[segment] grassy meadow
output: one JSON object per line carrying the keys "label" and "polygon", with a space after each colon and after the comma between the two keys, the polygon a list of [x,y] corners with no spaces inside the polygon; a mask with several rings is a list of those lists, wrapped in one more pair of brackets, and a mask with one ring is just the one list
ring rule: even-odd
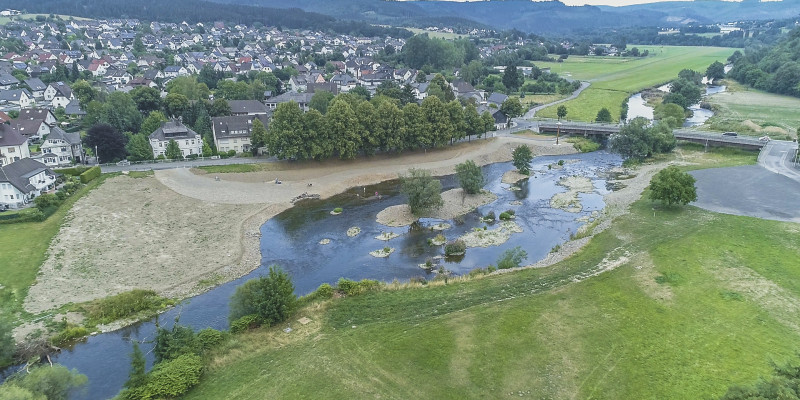
{"label": "grassy meadow", "polygon": [[469,37],[469,35],[444,32],[431,31],[423,29],[418,28],[404,27],[403,29],[409,30],[415,34],[428,34],[432,38],[437,38],[442,39],[451,40]]}
{"label": "grassy meadow", "polygon": [[800,125],[800,115],[797,111],[800,107],[800,99],[793,97],[769,93],[749,88],[731,80],[727,80],[728,91],[711,96],[706,100],[715,107],[715,115],[701,128],[722,131],[732,131],[756,136],[769,135],[777,139],[789,139],[797,137],[796,133]]}
{"label": "grassy meadow", "polygon": [[[295,319],[307,316],[314,321],[304,326],[291,321],[292,333],[282,332],[286,324],[237,336],[218,351],[200,385],[187,395],[188,399],[247,398],[312,398],[323,392],[327,398],[481,398],[516,397],[539,398],[664,399],[717,398],[732,384],[747,384],[770,372],[769,361],[783,362],[792,356],[800,339],[800,236],[797,224],[718,214],[691,207],[667,209],[643,199],[575,255],[549,268],[527,270],[464,281],[457,280],[339,299],[305,308]],[[726,159],[727,165],[755,163],[755,153],[700,153],[689,147],[669,157],[710,166]]]}
{"label": "grassy meadow", "polygon": [[34,283],[40,267],[46,259],[49,246],[52,239],[58,232],[69,210],[75,202],[88,192],[102,183],[109,175],[102,175],[79,190],[65,201],[55,213],[42,222],[30,222],[0,225],[0,285],[0,310],[4,316],[20,316],[24,318],[29,315],[23,310],[23,302],[28,292],[28,288]]}
{"label": "grassy meadow", "polygon": [[[577,98],[565,103],[568,110],[567,120],[593,121],[598,111],[603,107],[608,108],[615,119],[619,118],[621,104],[627,97],[638,91],[665,83],[677,77],[678,72],[685,68],[703,71],[714,61],[724,62],[735,50],[730,48],[661,46],[635,46],[642,50],[649,50],[650,56],[642,58],[633,58],[581,56],[571,56],[562,63],[536,63],[540,68],[549,67],[553,71],[565,77],[591,82],[591,86]],[[550,107],[538,112],[537,116],[548,118],[556,118],[556,107]]]}

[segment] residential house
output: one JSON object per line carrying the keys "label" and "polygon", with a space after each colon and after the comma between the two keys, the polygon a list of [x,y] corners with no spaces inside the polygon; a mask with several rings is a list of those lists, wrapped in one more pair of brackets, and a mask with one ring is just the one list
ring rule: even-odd
{"label": "residential house", "polygon": [[20,109],[24,108],[29,107],[33,104],[34,100],[31,93],[26,89],[14,89],[10,90],[0,90],[0,104],[7,104],[11,107]]}
{"label": "residential house", "polygon": [[53,109],[66,106],[69,102],[75,98],[73,91],[65,82],[55,82],[50,84],[44,92],[44,100],[50,104]]}
{"label": "residential house", "polygon": [[265,115],[269,112],[266,105],[256,100],[229,100],[228,103],[231,109],[231,115],[237,116],[238,115]]}
{"label": "residential house", "polygon": [[4,90],[8,90],[17,87],[19,83],[18,79],[9,73],[4,71],[0,73],[0,89]]}
{"label": "residential house", "polygon": [[318,91],[327,91],[335,95],[339,94],[339,88],[337,84],[332,82],[327,82],[323,83],[309,83],[307,86],[307,93],[315,93]]}
{"label": "residential house", "polygon": [[25,85],[27,85],[30,90],[32,95],[34,99],[39,100],[44,99],[44,92],[48,86],[42,82],[39,78],[29,78],[24,81]]}
{"label": "residential house", "polygon": [[202,154],[202,147],[203,143],[200,134],[185,126],[180,119],[174,119],[165,122],[155,131],[149,135],[150,144],[153,150],[154,157],[165,155],[165,151],[170,140],[176,141],[184,157],[194,154]]}
{"label": "residential house", "polygon": [[308,111],[308,105],[313,95],[314,94],[308,93],[303,93],[287,92],[277,96],[269,99],[265,101],[266,107],[270,110],[275,110],[280,103],[290,102],[294,102],[298,104],[300,108],[304,111]]}
{"label": "residential house", "polygon": [[58,166],[69,165],[75,163],[80,163],[84,158],[84,152],[79,132],[68,133],[57,127],[53,127],[45,139],[41,146],[42,155],[41,160],[48,166]]}
{"label": "residential house", "polygon": [[87,114],[81,107],[77,99],[73,99],[65,108],[65,113],[68,117],[72,118],[81,119]]}
{"label": "residential house", "polygon": [[7,208],[17,208],[29,203],[43,192],[51,189],[55,187],[56,176],[47,166],[40,162],[29,158],[23,158],[7,165],[0,166],[0,206]]}
{"label": "residential house", "polygon": [[24,158],[29,158],[30,154],[28,146],[28,139],[17,131],[13,126],[6,124],[0,124],[0,165],[6,165]]}
{"label": "residential house", "polygon": [[167,66],[164,70],[164,76],[168,78],[172,78],[180,76],[185,76],[189,75],[189,71],[185,67],[179,66]]}
{"label": "residential house", "polygon": [[215,146],[220,151],[228,151],[233,150],[237,153],[248,152],[252,150],[250,140],[252,132],[252,126],[253,122],[256,118],[261,121],[266,128],[269,122],[269,116],[265,114],[257,115],[246,115],[219,117],[212,118],[212,128]]}
{"label": "residential house", "polygon": [[336,84],[340,92],[344,93],[348,92],[357,86],[358,86],[358,81],[354,78],[348,74],[336,74],[331,78],[330,82]]}
{"label": "residential house", "polygon": [[479,105],[477,108],[478,113],[482,115],[483,113],[487,111],[491,114],[495,121],[495,129],[503,129],[508,128],[510,120],[506,114],[499,110],[499,107],[497,108],[485,105]]}
{"label": "residential house", "polygon": [[19,120],[40,120],[44,121],[47,125],[52,126],[56,124],[57,120],[53,112],[47,109],[41,108],[28,108],[20,111]]}
{"label": "residential house", "polygon": [[495,92],[490,95],[487,99],[488,104],[493,104],[497,106],[498,108],[502,105],[504,101],[508,99],[508,96],[502,93],[497,93]]}

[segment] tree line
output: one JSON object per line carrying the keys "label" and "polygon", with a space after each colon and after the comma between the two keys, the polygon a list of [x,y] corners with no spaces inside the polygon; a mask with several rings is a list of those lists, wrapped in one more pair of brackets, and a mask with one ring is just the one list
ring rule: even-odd
{"label": "tree line", "polygon": [[494,119],[488,111],[480,115],[474,104],[469,103],[465,106],[456,100],[446,102],[435,96],[426,96],[421,105],[411,102],[401,107],[398,101],[385,96],[377,96],[369,101],[361,96],[345,93],[333,97],[325,107],[325,113],[313,108],[304,113],[296,102],[280,103],[274,113],[265,137],[250,140],[254,147],[266,146],[271,154],[281,159],[302,160],[314,159],[321,160],[336,156],[342,159],[354,159],[358,154],[372,155],[379,151],[390,152],[441,147],[461,139],[474,136],[480,137],[483,133],[494,129]]}
{"label": "tree line", "polygon": [[753,46],[745,48],[744,53],[738,50],[727,60],[734,65],[728,76],[740,82],[760,90],[793,96],[800,97],[800,27],[789,32],[781,41],[772,46]]}

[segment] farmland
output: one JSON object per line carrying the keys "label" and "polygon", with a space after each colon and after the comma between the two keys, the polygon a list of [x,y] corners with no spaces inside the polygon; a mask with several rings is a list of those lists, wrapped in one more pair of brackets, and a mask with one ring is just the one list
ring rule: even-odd
{"label": "farmland", "polygon": [[[637,46],[642,50],[649,50],[650,56],[642,58],[597,57],[588,57],[572,56],[560,63],[536,63],[541,68],[547,68],[567,78],[590,81],[592,85],[577,98],[565,103],[569,113],[566,119],[584,121],[593,121],[600,108],[607,107],[615,119],[619,118],[621,104],[632,94],[646,88],[663,84],[675,78],[679,71],[686,68],[704,72],[707,67],[715,61],[724,62],[735,50],[727,48],[656,46]],[[556,118],[556,107],[550,107],[538,112],[537,117]]]}
{"label": "farmland", "polygon": [[711,96],[706,100],[713,105],[716,113],[702,128],[706,129],[724,131],[734,131],[755,136],[768,135],[776,139],[787,139],[796,138],[796,132],[800,124],[800,116],[796,113],[800,106],[800,99],[788,96],[774,94],[751,89],[732,81],[725,81],[729,91]]}

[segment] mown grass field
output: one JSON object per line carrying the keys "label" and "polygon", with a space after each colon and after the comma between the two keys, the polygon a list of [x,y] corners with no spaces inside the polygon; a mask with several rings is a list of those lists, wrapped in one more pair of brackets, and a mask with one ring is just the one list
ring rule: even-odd
{"label": "mown grass field", "polygon": [[[26,13],[18,16],[9,17],[5,16],[0,16],[0,25],[5,25],[12,21],[12,17],[14,21],[35,19],[37,16],[48,17],[51,15],[49,14],[34,14]],[[55,14],[54,16],[58,18],[59,16],[62,20],[66,21],[71,18],[77,20],[88,20],[88,18],[70,16],[66,15]]]}
{"label": "mown grass field", "polygon": [[757,136],[770,135],[776,138],[796,138],[797,129],[800,128],[800,115],[797,110],[800,110],[800,99],[798,98],[759,91],[742,85],[734,81],[727,80],[728,91],[711,96],[706,100],[714,105],[716,114],[706,122],[702,129],[707,129],[723,131],[734,131],[744,134],[749,134]]}
{"label": "mown grass field", "polygon": [[30,287],[35,281],[39,268],[46,258],[50,242],[65,221],[65,216],[74,203],[89,191],[98,186],[106,179],[107,175],[103,175],[86,185],[64,202],[56,212],[44,221],[0,225],[0,282],[0,309],[5,317],[20,316],[24,317],[28,314],[23,310],[22,305]]}
{"label": "mown grass field", "polygon": [[432,38],[436,38],[450,40],[458,39],[462,38],[469,37],[469,35],[459,34],[454,33],[444,32],[429,31],[424,29],[406,27],[402,29],[408,30],[416,34],[428,34]]}
{"label": "mown grass field", "polygon": [[[704,72],[709,65],[715,61],[724,62],[735,50],[730,48],[661,46],[628,46],[637,47],[641,50],[649,50],[650,56],[642,58],[597,57],[581,57],[571,56],[562,63],[536,63],[540,68],[550,67],[552,71],[568,78],[590,81],[592,85],[577,98],[566,103],[569,120],[593,121],[601,107],[607,107],[616,121],[619,117],[622,102],[632,94],[638,91],[665,83],[677,77],[679,71],[686,68]],[[556,107],[550,107],[538,112],[537,116],[548,118],[556,118]]]}
{"label": "mown grass field", "polygon": [[[305,327],[292,321],[293,333],[283,333],[286,324],[236,337],[213,360],[201,384],[188,395],[188,399],[247,398],[313,398],[324,392],[326,398],[495,398],[705,399],[720,397],[730,384],[747,384],[770,371],[769,360],[783,362],[791,357],[800,338],[800,230],[799,225],[712,213],[692,207],[666,209],[642,199],[608,229],[594,237],[578,254],[549,268],[517,272],[450,284],[380,292],[336,300],[322,306],[308,308],[296,317],[309,316],[315,321]],[[708,157],[688,151],[674,155],[679,160],[694,159],[710,166],[726,155]],[[741,153],[729,163],[749,164],[755,161],[754,153]]]}

